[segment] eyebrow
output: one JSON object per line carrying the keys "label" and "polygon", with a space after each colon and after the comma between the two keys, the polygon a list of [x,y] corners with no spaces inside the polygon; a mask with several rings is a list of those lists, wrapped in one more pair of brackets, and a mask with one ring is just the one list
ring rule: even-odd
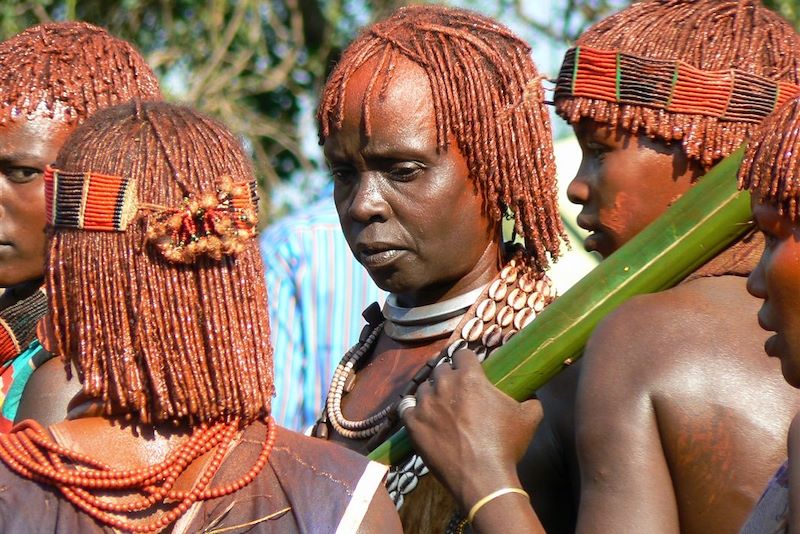
{"label": "eyebrow", "polygon": [[27,152],[20,152],[4,153],[0,149],[0,162],[4,163],[8,163],[20,161],[28,161],[37,160],[41,159],[41,155],[36,154]]}

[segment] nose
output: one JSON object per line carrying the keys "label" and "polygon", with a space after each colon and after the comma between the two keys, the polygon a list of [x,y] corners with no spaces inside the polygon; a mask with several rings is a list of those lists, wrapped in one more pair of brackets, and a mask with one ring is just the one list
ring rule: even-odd
{"label": "nose", "polygon": [[764,273],[764,257],[763,254],[755,269],[749,274],[747,281],[747,291],[753,296],[762,300],[767,298],[766,283]]}
{"label": "nose", "polygon": [[382,222],[387,220],[390,210],[390,206],[386,199],[379,183],[379,179],[370,172],[364,172],[354,186],[350,204],[348,208],[348,214],[351,219],[362,224],[368,224],[372,222]]}
{"label": "nose", "polygon": [[580,205],[588,204],[590,193],[590,189],[586,174],[583,172],[583,164],[573,179],[569,184],[567,188],[567,196],[570,202]]}

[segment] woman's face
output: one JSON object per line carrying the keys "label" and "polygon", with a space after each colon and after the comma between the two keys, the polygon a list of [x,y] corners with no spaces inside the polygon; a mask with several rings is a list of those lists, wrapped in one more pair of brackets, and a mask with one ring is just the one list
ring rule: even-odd
{"label": "woman's face", "polygon": [[694,179],[703,173],[701,165],[689,161],[679,143],[670,144],[649,138],[645,134],[633,135],[623,130],[586,118],[575,125],[574,129],[583,153],[580,169],[566,191],[571,202],[582,205],[582,210],[577,219],[578,226],[591,232],[584,242],[587,251],[596,251],[605,258],[627,242],[662,214],[671,204],[691,187]]}
{"label": "woman's face", "polygon": [[763,300],[758,316],[759,323],[765,330],[775,332],[765,343],[765,350],[768,355],[779,358],[785,379],[794,387],[800,387],[800,227],[774,206],[770,204],[761,203],[759,195],[753,194],[752,209],[756,224],[765,236],[765,247],[758,265],[748,278],[748,290],[754,296]]}
{"label": "woman's face", "polygon": [[40,278],[44,272],[45,228],[46,223],[43,173],[46,166],[54,161],[62,144],[75,125],[37,114],[32,117],[8,122],[0,128],[0,287],[8,287]]}
{"label": "woman's face", "polygon": [[[404,306],[428,304],[471,290],[489,281],[497,271],[499,229],[486,216],[480,193],[469,175],[466,160],[452,139],[445,150],[438,150],[432,95],[427,77],[420,67],[406,59],[399,59],[382,97],[378,93],[384,82],[383,75],[379,76],[369,97],[369,118],[363,112],[376,62],[372,59],[356,71],[347,84],[342,128],[331,133],[324,143],[325,155],[335,181],[334,197],[344,234],[355,256],[366,268],[378,286],[397,295]],[[368,137],[364,130],[368,121],[371,131]]]}

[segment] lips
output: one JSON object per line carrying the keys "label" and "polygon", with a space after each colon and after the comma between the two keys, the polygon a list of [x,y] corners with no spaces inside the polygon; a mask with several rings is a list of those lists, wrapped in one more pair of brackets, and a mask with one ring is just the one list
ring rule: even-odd
{"label": "lips", "polygon": [[777,328],[770,323],[762,306],[757,315],[759,326],[764,330],[770,332],[775,332],[775,334],[766,339],[764,343],[764,350],[768,356],[776,357],[780,356],[778,349],[779,344]]}
{"label": "lips", "polygon": [[581,213],[577,216],[576,221],[577,225],[581,228],[588,231],[596,231],[599,225],[597,223],[594,219]]}
{"label": "lips", "polygon": [[768,322],[766,318],[764,316],[760,310],[757,316],[758,318],[758,323],[761,328],[766,331],[770,331],[774,332],[775,330]]}
{"label": "lips", "polygon": [[395,261],[407,251],[400,246],[393,244],[377,242],[371,243],[358,243],[356,246],[356,252],[358,259],[365,267],[372,268],[384,267]]}
{"label": "lips", "polygon": [[590,234],[584,239],[584,249],[588,252],[598,251],[601,246],[601,239],[603,234],[601,225],[594,219],[581,213],[577,216],[576,221],[579,227],[590,232]]}

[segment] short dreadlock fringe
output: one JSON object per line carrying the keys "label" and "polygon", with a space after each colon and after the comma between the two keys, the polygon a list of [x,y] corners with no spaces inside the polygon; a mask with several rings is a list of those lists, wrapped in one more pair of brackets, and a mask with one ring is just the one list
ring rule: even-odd
{"label": "short dreadlock fringe", "polygon": [[[324,87],[318,112],[320,143],[342,126],[346,87],[352,75],[375,56],[378,60],[367,94],[382,98],[391,79],[398,55],[407,58],[425,71],[431,86],[439,150],[446,150],[451,133],[466,159],[470,173],[483,197],[484,210],[492,220],[500,221],[507,207],[514,211],[516,231],[524,236],[527,248],[535,264],[542,270],[549,265],[549,257],[557,260],[561,239],[566,239],[557,208],[555,169],[549,118],[545,107],[541,79],[530,56],[531,48],[507,28],[493,20],[464,9],[422,5],[401,8],[388,18],[369,27],[348,47]],[[369,99],[365,99],[363,113],[369,136]],[[381,87],[375,86],[382,75]]]}
{"label": "short dreadlock fringe", "polygon": [[783,215],[788,215],[793,224],[800,221],[800,129],[800,99],[793,99],[763,122],[761,126],[754,132],[751,139],[748,143],[744,159],[739,172],[739,186],[759,195],[762,201],[775,205]]}
{"label": "short dreadlock fringe", "polygon": [[143,100],[159,100],[161,96],[157,79],[140,54],[128,43],[109,35],[104,29],[82,22],[42,23],[0,43],[0,126],[10,120],[24,119],[37,112],[52,118],[55,113],[63,113],[68,122],[80,122],[99,109],[126,102],[135,98]]}
{"label": "short dreadlock fringe", "polygon": [[[721,71],[730,69],[776,82],[800,84],[800,37],[789,23],[754,0],[650,0],[636,3],[624,10],[601,21],[581,35],[575,45],[615,51],[653,60],[680,61],[702,71]],[[556,111],[572,125],[585,117],[637,134],[641,132],[668,141],[680,141],[687,155],[708,168],[740,146],[756,125],[752,122],[726,120],[706,115],[671,112],[659,107],[618,103],[582,96],[556,98]]]}
{"label": "short dreadlock fringe", "polygon": [[[146,424],[179,421],[195,424],[237,419],[242,426],[268,414],[273,390],[272,356],[263,265],[256,241],[250,238],[236,256],[224,256],[217,260],[205,257],[187,265],[166,260],[156,247],[147,244],[147,225],[156,214],[140,209],[124,231],[90,231],[51,225],[46,280],[57,354],[74,362],[87,395],[102,400],[106,415],[132,414]],[[255,180],[249,161],[233,135],[218,123],[190,109],[158,102],[135,102],[102,110],[93,115],[68,138],[55,164],[66,173],[93,172],[136,180],[138,202],[155,206],[180,207],[186,198],[214,192],[221,176],[253,185]]]}

